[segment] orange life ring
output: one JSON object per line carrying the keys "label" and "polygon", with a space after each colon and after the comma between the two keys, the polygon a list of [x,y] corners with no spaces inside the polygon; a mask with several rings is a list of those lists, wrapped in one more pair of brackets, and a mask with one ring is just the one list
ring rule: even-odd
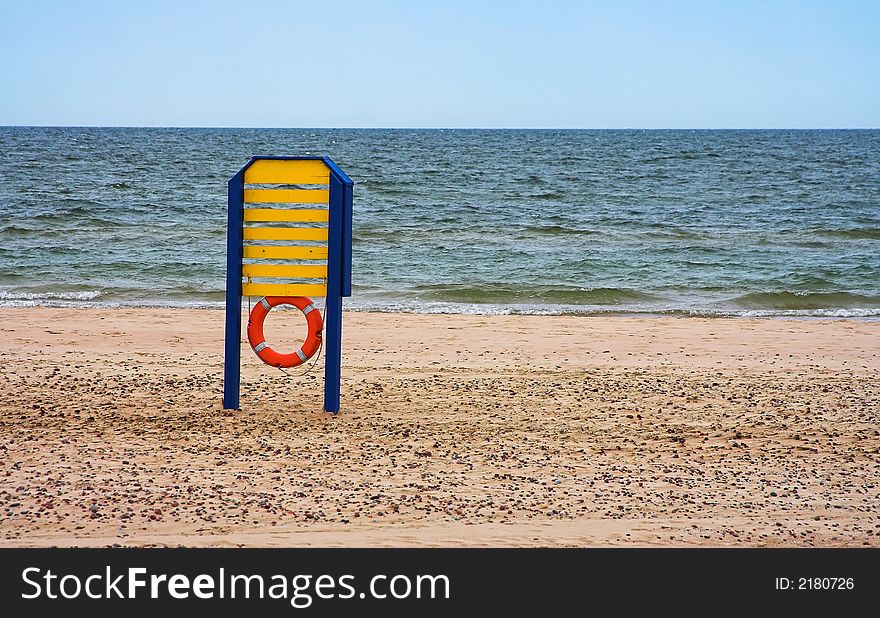
{"label": "orange life ring", "polygon": [[[308,297],[271,297],[263,297],[253,308],[250,314],[247,328],[248,340],[253,350],[262,361],[271,366],[283,368],[290,368],[300,365],[313,356],[320,349],[323,323],[320,311]],[[263,331],[264,320],[272,308],[285,304],[293,305],[302,311],[306,318],[308,326],[308,335],[302,347],[293,354],[281,354],[273,350],[267,345]]]}

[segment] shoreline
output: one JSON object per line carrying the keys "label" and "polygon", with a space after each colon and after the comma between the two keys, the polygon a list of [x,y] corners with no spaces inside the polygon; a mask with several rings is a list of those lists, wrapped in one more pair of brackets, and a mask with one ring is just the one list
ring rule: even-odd
{"label": "shoreline", "polygon": [[[451,303],[435,303],[439,306],[417,308],[388,306],[344,307],[346,313],[452,316],[460,315],[485,317],[504,316],[565,317],[592,318],[694,318],[717,319],[776,319],[880,322],[880,308],[864,307],[809,309],[756,309],[726,310],[676,309],[664,310],[590,309],[579,310],[573,306],[546,306],[559,308],[546,308],[542,305],[512,308],[506,305]],[[214,301],[183,303],[112,302],[102,303],[79,303],[75,301],[7,300],[0,302],[0,311],[23,309],[37,309],[114,310],[225,311],[225,301]]]}
{"label": "shoreline", "polygon": [[[0,545],[384,546],[524,546],[643,545],[880,546],[880,487],[874,481],[880,473],[880,324],[868,321],[618,317],[433,315],[347,312],[344,321],[342,412],[334,417],[319,411],[323,369],[292,378],[261,364],[242,344],[242,411],[221,410],[223,310],[0,308],[0,460]],[[267,320],[267,336],[282,349],[294,345],[305,326],[298,312],[280,312]]]}

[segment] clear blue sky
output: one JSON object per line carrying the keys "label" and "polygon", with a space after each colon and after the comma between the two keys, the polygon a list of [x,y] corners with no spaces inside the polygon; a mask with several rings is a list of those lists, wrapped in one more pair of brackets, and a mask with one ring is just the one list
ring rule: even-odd
{"label": "clear blue sky", "polygon": [[277,127],[646,127],[880,127],[880,2],[874,1],[575,1],[537,0],[532,2],[467,0],[347,2],[330,0],[225,2],[137,0],[96,1],[0,0],[0,125],[232,126]]}

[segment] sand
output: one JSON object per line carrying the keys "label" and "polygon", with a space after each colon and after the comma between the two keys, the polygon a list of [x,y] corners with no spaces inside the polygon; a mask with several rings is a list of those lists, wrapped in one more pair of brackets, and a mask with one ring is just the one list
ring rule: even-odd
{"label": "sand", "polygon": [[[321,413],[322,366],[309,374],[288,376],[263,365],[243,347],[242,411],[221,408],[223,312],[210,310],[6,308],[0,311],[0,544],[7,546],[91,545],[228,546],[564,546],[623,545],[880,546],[880,323],[856,321],[538,316],[443,316],[346,313],[341,415]],[[289,311],[269,318],[266,335],[282,350],[291,347],[305,326],[300,315]],[[280,336],[288,325],[296,335]]]}

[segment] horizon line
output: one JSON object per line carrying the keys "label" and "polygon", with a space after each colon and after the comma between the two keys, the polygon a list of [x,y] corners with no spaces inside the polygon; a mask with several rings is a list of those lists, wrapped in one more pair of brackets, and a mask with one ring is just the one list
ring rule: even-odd
{"label": "horizon line", "polygon": [[213,126],[201,125],[109,125],[87,124],[79,125],[27,124],[0,124],[0,128],[52,128],[63,129],[68,128],[91,129],[181,129],[282,130],[407,130],[514,131],[681,131],[769,131],[773,130],[822,131],[840,130],[845,131],[867,131],[880,129],[880,127],[848,127],[844,126],[806,127],[793,126],[789,127],[503,127],[409,126],[391,127],[381,126],[367,127],[347,126],[329,126],[325,127],[309,126],[244,126],[222,125]]}

